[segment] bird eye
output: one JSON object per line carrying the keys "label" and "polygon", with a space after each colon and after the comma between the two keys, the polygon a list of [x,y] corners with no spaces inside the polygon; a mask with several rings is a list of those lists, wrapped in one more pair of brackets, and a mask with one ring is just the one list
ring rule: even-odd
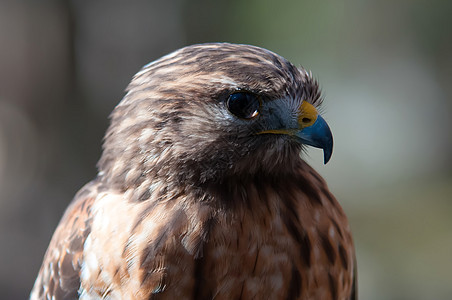
{"label": "bird eye", "polygon": [[259,109],[261,104],[259,96],[255,94],[247,92],[237,92],[230,95],[227,101],[227,107],[230,112],[236,116],[243,119],[251,119],[255,117],[259,114]]}

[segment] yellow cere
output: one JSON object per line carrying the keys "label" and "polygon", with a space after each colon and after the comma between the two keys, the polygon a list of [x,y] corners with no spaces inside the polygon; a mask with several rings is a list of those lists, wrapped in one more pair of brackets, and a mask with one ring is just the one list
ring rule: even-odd
{"label": "yellow cere", "polygon": [[312,125],[313,125],[317,118],[318,114],[318,113],[315,107],[311,104],[305,101],[304,100],[299,109],[298,122],[300,130],[301,129],[308,127]]}
{"label": "yellow cere", "polygon": [[302,129],[313,125],[317,119],[318,113],[315,107],[311,104],[305,101],[304,100],[299,109],[298,120],[298,129],[281,129],[267,130],[257,133],[260,134],[280,134],[293,135],[297,132]]}

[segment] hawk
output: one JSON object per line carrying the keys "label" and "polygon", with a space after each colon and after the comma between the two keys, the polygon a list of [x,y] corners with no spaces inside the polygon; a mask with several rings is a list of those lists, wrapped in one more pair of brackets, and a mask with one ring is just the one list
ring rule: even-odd
{"label": "hawk", "polygon": [[330,129],[318,112],[322,99],[318,83],[306,69],[296,67],[281,56],[259,47],[224,43],[211,43],[184,47],[145,66],[133,78],[123,99],[112,112],[110,126],[106,134],[97,177],[79,191],[65,213],[52,238],[31,294],[31,299],[336,299],[356,299],[356,267],[353,243],[346,216],[325,182],[299,155],[306,145],[323,148],[325,164],[331,158],[333,141]]}

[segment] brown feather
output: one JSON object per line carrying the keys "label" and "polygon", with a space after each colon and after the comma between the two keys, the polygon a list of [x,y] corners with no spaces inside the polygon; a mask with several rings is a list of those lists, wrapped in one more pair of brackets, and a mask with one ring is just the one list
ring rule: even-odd
{"label": "brown feather", "polygon": [[96,196],[98,183],[94,181],[88,184],[78,192],[71,204],[67,209],[54,234],[48,249],[44,257],[44,260],[37,279],[31,294],[31,299],[71,299],[77,298],[80,285],[80,273],[83,256],[83,245],[91,229],[91,207]]}
{"label": "brown feather", "polygon": [[239,90],[260,95],[263,108],[275,102],[287,106],[285,113],[290,118],[290,107],[298,107],[303,100],[317,107],[323,102],[318,84],[306,70],[298,69],[285,59],[265,49],[246,45],[220,44],[204,44],[183,48],[144,67],[133,79],[124,98],[111,114],[111,124],[106,135],[97,179],[79,192],[60,223],[53,237],[31,295],[32,299],[106,298],[117,299],[356,299],[356,266],[352,238],[345,214],[321,177],[300,158],[301,144],[287,135],[257,135],[269,122],[265,117],[272,114],[272,110],[264,111],[254,121],[240,120],[229,113],[225,104],[229,95]]}

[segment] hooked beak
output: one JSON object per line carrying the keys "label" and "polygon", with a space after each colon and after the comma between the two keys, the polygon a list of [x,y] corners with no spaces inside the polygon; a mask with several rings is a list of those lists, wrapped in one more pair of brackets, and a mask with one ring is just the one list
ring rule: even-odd
{"label": "hooked beak", "polygon": [[333,146],[333,139],[331,131],[328,125],[324,119],[320,116],[314,106],[309,103],[304,101],[300,107],[299,112],[298,122],[300,130],[295,132],[295,136],[304,144],[323,149],[324,155],[324,165],[330,160],[332,154]]}
{"label": "hooked beak", "polygon": [[299,131],[295,135],[304,144],[323,149],[324,155],[324,164],[326,164],[330,159],[332,155],[333,145],[333,139],[332,134],[328,125],[324,119],[319,115],[318,115],[316,120],[314,124]]}
{"label": "hooked beak", "polygon": [[298,129],[277,129],[265,130],[259,133],[260,134],[268,133],[275,134],[287,134],[295,137],[303,144],[323,149],[323,163],[326,164],[330,159],[333,152],[333,137],[330,128],[324,119],[319,114],[313,105],[303,100],[303,102],[298,110]]}
{"label": "hooked beak", "polygon": [[297,124],[298,128],[296,129],[278,129],[264,130],[258,134],[287,134],[295,137],[303,144],[323,149],[324,155],[324,164],[326,164],[330,159],[332,155],[333,145],[333,139],[331,131],[327,123],[318,113],[315,107],[311,104],[305,101],[303,101],[298,110]]}

